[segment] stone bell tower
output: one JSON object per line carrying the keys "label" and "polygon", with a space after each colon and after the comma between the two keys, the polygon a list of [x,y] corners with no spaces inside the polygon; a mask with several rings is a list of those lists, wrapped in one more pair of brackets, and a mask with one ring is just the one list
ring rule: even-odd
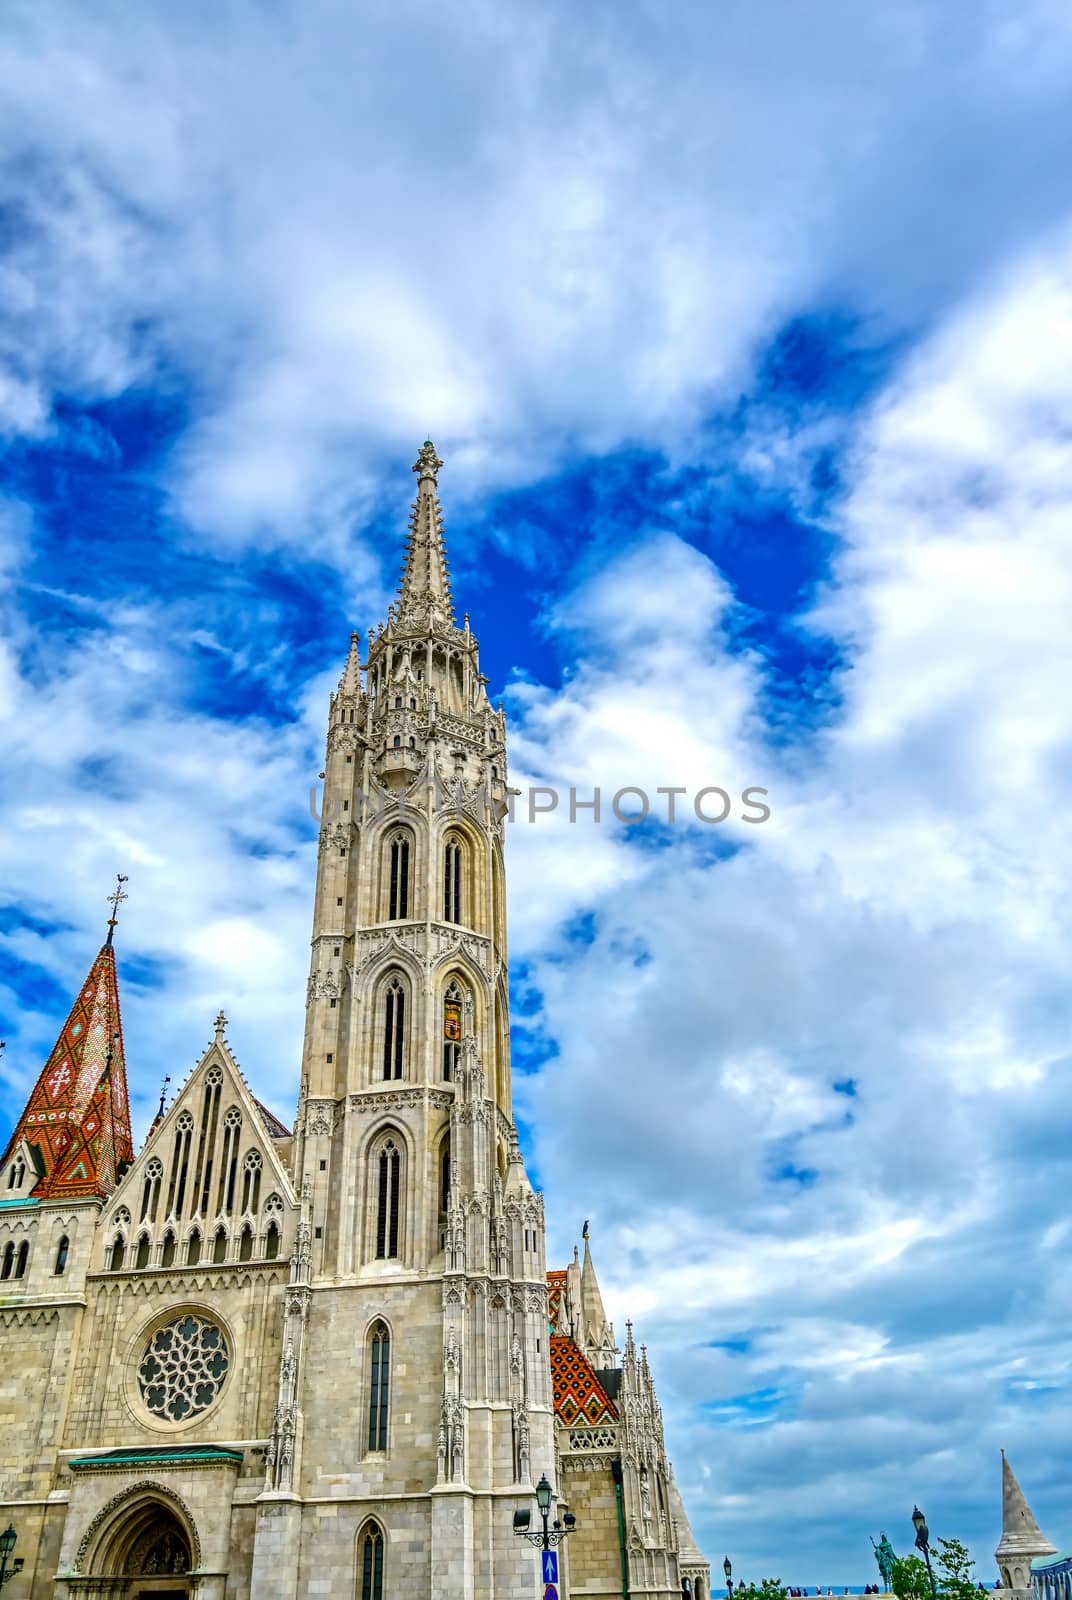
{"label": "stone bell tower", "polygon": [[356,633],[330,708],[295,1165],[303,1212],[287,1298],[279,1394],[255,1546],[254,1593],[281,1597],[304,1593],[313,1570],[357,1570],[357,1595],[435,1594],[438,1600],[537,1594],[532,1549],[511,1535],[512,1510],[531,1503],[532,1483],[555,1466],[542,1206],[526,1177],[511,1106],[503,841],[506,789],[505,718],[489,704],[470,621],[455,621],[437,489],[440,458],[427,440],[414,467],[419,479],[399,593],[361,662]]}

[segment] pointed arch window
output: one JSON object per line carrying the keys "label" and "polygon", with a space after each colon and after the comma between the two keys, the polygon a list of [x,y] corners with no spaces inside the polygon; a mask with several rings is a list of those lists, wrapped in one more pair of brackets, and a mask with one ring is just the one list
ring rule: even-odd
{"label": "pointed arch window", "polygon": [[230,1215],[233,1211],[238,1167],[239,1144],[242,1125],[242,1117],[238,1106],[230,1106],[224,1117],[224,1135],[220,1166],[217,1202],[217,1213]]}
{"label": "pointed arch window", "polygon": [[398,832],[390,839],[388,850],[389,881],[388,886],[388,920],[402,920],[409,917],[411,846],[409,836],[403,832]]}
{"label": "pointed arch window", "polygon": [[4,1249],[2,1263],[0,1266],[0,1279],[8,1279],[11,1277],[14,1263],[15,1247],[13,1242],[9,1240]]}
{"label": "pointed arch window", "polygon": [[464,845],[458,837],[453,835],[447,838],[444,853],[443,913],[445,922],[461,923],[463,919],[463,885]]}
{"label": "pointed arch window", "polygon": [[253,1252],[253,1233],[248,1224],[241,1230],[238,1259],[242,1262],[251,1261]]}
{"label": "pointed arch window", "polygon": [[383,1059],[383,1077],[385,1079],[402,1079],[404,1062],[406,1011],[406,992],[400,977],[396,974],[390,977],[386,984],[384,994]]}
{"label": "pointed arch window", "polygon": [[63,1275],[66,1268],[69,1252],[69,1239],[68,1235],[63,1235],[59,1241],[54,1269],[54,1275]]}
{"label": "pointed arch window", "polygon": [[200,1262],[202,1241],[200,1232],[195,1229],[189,1239],[187,1247],[187,1265],[196,1265]]}
{"label": "pointed arch window", "polygon": [[177,1119],[175,1143],[171,1166],[167,1207],[168,1214],[179,1218],[183,1217],[186,1196],[187,1182],[193,1127],[193,1116],[188,1110],[184,1110]]}
{"label": "pointed arch window", "polygon": [[135,1260],[135,1268],[142,1271],[149,1265],[150,1249],[150,1240],[148,1234],[142,1234],[138,1241]]}
{"label": "pointed arch window", "polygon": [[444,994],[443,1009],[442,1074],[445,1081],[456,1081],[461,1049],[463,1005],[464,1001],[462,989],[456,980],[452,980]]}
{"label": "pointed arch window", "polygon": [[166,1268],[174,1264],[176,1252],[176,1241],[173,1233],[169,1230],[164,1237],[161,1256],[161,1265]]}
{"label": "pointed arch window", "polygon": [[281,1234],[278,1226],[273,1222],[268,1227],[265,1244],[265,1259],[273,1260],[278,1258],[279,1254]]}
{"label": "pointed arch window", "polygon": [[20,1245],[18,1251],[13,1275],[17,1278],[23,1277],[26,1271],[28,1259],[29,1245],[28,1241],[24,1240]]}
{"label": "pointed arch window", "polygon": [[361,1538],[359,1554],[359,1569],[361,1577],[360,1600],[383,1600],[384,1594],[383,1582],[384,1574],[384,1539],[382,1531],[376,1523],[371,1523]]}
{"label": "pointed arch window", "polygon": [[389,1137],[380,1150],[377,1167],[378,1194],[377,1198],[376,1258],[381,1259],[395,1259],[399,1253],[401,1155],[395,1140]]}
{"label": "pointed arch window", "polygon": [[369,1343],[369,1362],[370,1380],[369,1403],[368,1451],[383,1451],[387,1450],[390,1374],[390,1333],[384,1322],[377,1322],[371,1331]]}
{"label": "pointed arch window", "polygon": [[109,1270],[114,1272],[123,1270],[125,1251],[125,1242],[122,1235],[117,1235],[112,1244],[109,1259]]}
{"label": "pointed arch window", "polygon": [[225,1263],[228,1241],[225,1229],[222,1226],[216,1230],[213,1246],[213,1264]]}
{"label": "pointed arch window", "polygon": [[199,1141],[192,1195],[196,1211],[203,1215],[208,1215],[223,1076],[221,1068],[215,1064],[206,1074],[203,1098]]}
{"label": "pointed arch window", "polygon": [[251,1149],[245,1156],[243,1164],[242,1213],[255,1214],[258,1210],[262,1167],[262,1160],[259,1152]]}
{"label": "pointed arch window", "polygon": [[156,1222],[160,1188],[163,1172],[163,1166],[159,1159],[153,1157],[146,1166],[142,1192],[142,1199],[139,1221]]}

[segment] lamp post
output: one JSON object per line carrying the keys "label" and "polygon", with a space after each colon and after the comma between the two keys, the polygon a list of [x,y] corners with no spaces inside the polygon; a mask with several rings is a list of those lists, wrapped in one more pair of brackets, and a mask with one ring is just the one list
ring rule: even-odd
{"label": "lamp post", "polygon": [[727,1555],[723,1563],[723,1569],[726,1581],[728,1595],[732,1598],[733,1592],[732,1567],[730,1559]]}
{"label": "lamp post", "polygon": [[560,1522],[557,1518],[549,1528],[549,1516],[553,1493],[552,1487],[544,1473],[536,1485],[535,1494],[542,1521],[542,1531],[530,1530],[531,1512],[526,1508],[515,1511],[513,1518],[513,1530],[515,1535],[525,1538],[536,1547],[545,1550],[554,1548],[576,1528],[576,1517],[569,1511],[564,1513]]}
{"label": "lamp post", "polygon": [[915,1545],[921,1552],[925,1560],[932,1594],[932,1600],[936,1600],[937,1590],[930,1555],[929,1530],[925,1517],[917,1505],[913,1509],[912,1522],[916,1532]]}
{"label": "lamp post", "polygon": [[24,1565],[24,1558],[15,1558],[9,1570],[8,1562],[17,1541],[17,1536],[13,1526],[10,1523],[0,1536],[0,1587],[9,1581],[21,1571]]}

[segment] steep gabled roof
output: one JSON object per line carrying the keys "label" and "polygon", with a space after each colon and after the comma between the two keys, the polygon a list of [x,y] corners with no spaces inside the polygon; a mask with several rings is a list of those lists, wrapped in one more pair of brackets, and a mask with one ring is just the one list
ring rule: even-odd
{"label": "steep gabled roof", "polygon": [[11,1136],[0,1165],[5,1164],[21,1138],[37,1149],[41,1175],[32,1192],[34,1199],[109,1195],[115,1187],[119,1166],[133,1159],[115,954],[109,942],[99,952]]}
{"label": "steep gabled roof", "polygon": [[567,1335],[551,1335],[549,1340],[555,1417],[566,1426],[596,1425],[617,1420],[618,1412],[584,1353]]}

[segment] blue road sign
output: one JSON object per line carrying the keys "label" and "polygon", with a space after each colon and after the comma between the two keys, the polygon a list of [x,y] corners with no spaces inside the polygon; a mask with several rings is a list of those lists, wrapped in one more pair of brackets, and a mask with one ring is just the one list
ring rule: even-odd
{"label": "blue road sign", "polygon": [[555,1584],[549,1583],[545,1586],[544,1593],[544,1600],[558,1600],[558,1590]]}
{"label": "blue road sign", "polygon": [[[545,1585],[558,1583],[558,1555],[556,1550],[544,1550],[542,1554],[542,1579]],[[556,1597],[551,1597],[551,1600],[556,1600]],[[544,1600],[548,1600],[547,1595]]]}

